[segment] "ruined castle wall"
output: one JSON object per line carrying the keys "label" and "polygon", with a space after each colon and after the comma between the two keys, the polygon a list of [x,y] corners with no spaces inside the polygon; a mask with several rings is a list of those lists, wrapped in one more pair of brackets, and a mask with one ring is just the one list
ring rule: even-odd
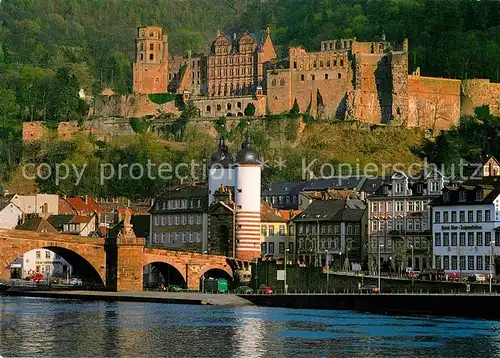
{"label": "ruined castle wall", "polygon": [[408,97],[409,109],[408,126],[413,127],[418,127],[437,130],[448,129],[459,121],[460,113],[460,80],[449,79],[408,75]]}
{"label": "ruined castle wall", "polygon": [[179,114],[174,101],[169,102],[159,105],[152,102],[146,94],[128,94],[126,95],[100,96],[95,97],[95,105],[92,105],[89,112],[90,116],[104,117],[109,116],[134,117],[142,117],[146,115],[156,115],[159,111],[168,112]]}
{"label": "ruined castle wall", "polygon": [[133,85],[134,93],[140,94],[155,93],[163,93],[167,92],[167,72],[165,65],[151,64],[139,63],[141,64],[133,63],[133,79],[134,81]]}
{"label": "ruined castle wall", "polygon": [[399,124],[407,124],[408,118],[408,54],[405,50],[404,52],[393,52],[390,57],[391,63],[392,91],[392,119]]}
{"label": "ruined castle wall", "polygon": [[461,95],[462,99],[461,104],[461,115],[465,116],[474,115],[474,108],[489,104],[491,114],[500,115],[500,83],[492,83],[487,79],[473,79],[471,80],[463,80],[461,83]]}
{"label": "ruined castle wall", "polygon": [[[292,83],[291,76],[293,71],[287,69],[283,70],[268,71],[267,76],[267,104],[270,114],[276,114],[288,111],[292,108],[294,99],[292,92]],[[301,110],[306,108],[302,107]]]}
{"label": "ruined castle wall", "polygon": [[251,103],[255,106],[255,116],[260,116],[266,114],[266,96],[251,96],[212,97],[203,97],[194,98],[193,101],[194,105],[200,110],[201,117],[210,117],[215,118],[228,116],[232,117],[243,116],[247,105]]}
{"label": "ruined castle wall", "polygon": [[349,111],[349,117],[353,117],[367,123],[375,124],[388,123],[392,118],[392,104],[393,100],[392,87],[392,72],[390,60],[387,55],[363,54],[358,53],[355,57],[354,71],[355,81],[355,86],[354,93],[349,96],[349,100],[354,102],[348,103]]}

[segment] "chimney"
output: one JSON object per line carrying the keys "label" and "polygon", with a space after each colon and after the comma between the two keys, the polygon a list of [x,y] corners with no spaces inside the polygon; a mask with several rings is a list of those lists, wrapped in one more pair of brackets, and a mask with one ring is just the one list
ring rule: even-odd
{"label": "chimney", "polygon": [[85,194],[84,199],[85,204],[88,204],[88,195],[86,195]]}

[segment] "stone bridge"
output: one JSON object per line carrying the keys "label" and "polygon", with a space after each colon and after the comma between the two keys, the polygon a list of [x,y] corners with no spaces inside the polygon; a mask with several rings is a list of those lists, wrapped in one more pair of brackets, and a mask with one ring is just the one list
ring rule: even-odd
{"label": "stone bridge", "polygon": [[0,279],[10,278],[10,266],[18,257],[31,250],[39,248],[49,249],[65,259],[72,267],[74,275],[80,277],[84,282],[91,283],[106,290],[119,291],[143,291],[143,270],[145,266],[151,264],[159,267],[161,272],[166,267],[175,271],[178,276],[182,278],[188,290],[198,290],[200,286],[200,280],[208,271],[215,270],[232,279],[236,279],[236,272],[241,269],[248,270],[250,263],[221,256],[204,254],[145,248],[143,238],[107,239],[48,233],[39,233],[27,231],[0,229]]}

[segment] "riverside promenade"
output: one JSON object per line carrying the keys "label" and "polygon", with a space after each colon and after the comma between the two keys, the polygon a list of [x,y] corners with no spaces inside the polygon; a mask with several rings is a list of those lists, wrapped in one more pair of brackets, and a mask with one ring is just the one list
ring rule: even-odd
{"label": "riverside promenade", "polygon": [[210,305],[238,306],[249,305],[254,305],[249,301],[233,294],[211,294],[191,292],[160,292],[154,291],[132,292],[117,292],[95,291],[78,291],[72,290],[50,291],[22,290],[14,291],[3,291],[0,296],[11,296],[34,297],[45,298],[68,299],[75,299],[91,301],[111,301],[134,302],[147,302],[177,304]]}

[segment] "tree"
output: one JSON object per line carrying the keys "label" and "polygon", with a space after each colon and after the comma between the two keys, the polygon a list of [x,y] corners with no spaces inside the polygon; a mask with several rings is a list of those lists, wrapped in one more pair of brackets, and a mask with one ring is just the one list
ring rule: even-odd
{"label": "tree", "polygon": [[72,70],[68,67],[62,67],[57,70],[52,86],[51,95],[51,100],[49,104],[49,111],[51,119],[59,121],[69,120],[71,114],[75,114],[79,105],[79,92],[80,86],[78,78]]}
{"label": "tree", "polygon": [[300,112],[299,106],[296,98],[295,97],[293,105],[290,111],[290,114],[292,118],[293,118],[297,117]]}
{"label": "tree", "polygon": [[244,113],[246,116],[253,117],[255,114],[255,105],[252,103],[248,103],[244,111]]}
{"label": "tree", "polygon": [[14,91],[10,89],[0,89],[0,115],[8,118],[17,117],[19,111],[19,107],[17,104],[16,95]]}

